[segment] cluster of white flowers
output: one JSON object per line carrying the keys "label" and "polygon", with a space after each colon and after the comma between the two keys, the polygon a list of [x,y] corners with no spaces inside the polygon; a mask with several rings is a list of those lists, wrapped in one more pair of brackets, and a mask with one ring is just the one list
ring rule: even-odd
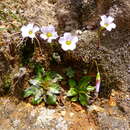
{"label": "cluster of white flowers", "polygon": [[[26,26],[23,26],[21,29],[22,34],[23,38],[27,37],[32,38],[32,39],[36,37],[36,32],[41,31],[40,37],[45,40],[47,40],[48,43],[51,43],[53,39],[54,40],[55,40],[59,37],[56,31],[55,32],[55,27],[53,25],[45,26],[41,27],[41,29],[37,26],[32,23],[30,23]],[[78,37],[76,36],[74,36],[70,33],[64,33],[62,38],[61,36],[59,39],[59,43],[61,44],[61,48],[65,51],[69,50],[73,50],[76,49],[76,44],[78,41]]]}
{"label": "cluster of white flowers", "polygon": [[[44,26],[40,28],[32,23],[30,23],[26,26],[22,26],[21,30],[23,38],[28,37],[34,39],[32,38],[36,38],[36,32],[41,31],[40,37],[45,40],[47,40],[48,43],[51,43],[53,39],[54,40],[55,40],[59,37],[56,31],[55,32],[55,27],[53,25],[45,26]],[[76,45],[78,41],[78,37],[76,35],[74,36],[70,33],[69,32],[65,32],[63,35],[63,36],[60,37],[58,41],[59,41],[59,44],[61,44],[61,48],[65,51],[69,50],[73,50],[76,49]],[[105,28],[109,31],[111,31],[111,30],[116,28],[116,24],[113,23],[114,19],[113,17],[109,16],[108,17],[104,15],[102,16],[101,17],[101,21],[100,23],[101,27]]]}

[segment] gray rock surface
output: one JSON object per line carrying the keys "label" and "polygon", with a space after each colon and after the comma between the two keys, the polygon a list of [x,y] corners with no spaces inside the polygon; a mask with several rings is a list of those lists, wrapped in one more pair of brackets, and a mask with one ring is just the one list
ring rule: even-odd
{"label": "gray rock surface", "polygon": [[98,113],[98,120],[100,125],[102,129],[103,130],[112,130],[116,129],[121,130],[129,130],[129,122],[123,117],[119,117],[119,114],[118,116],[114,116],[110,115],[107,113]]}

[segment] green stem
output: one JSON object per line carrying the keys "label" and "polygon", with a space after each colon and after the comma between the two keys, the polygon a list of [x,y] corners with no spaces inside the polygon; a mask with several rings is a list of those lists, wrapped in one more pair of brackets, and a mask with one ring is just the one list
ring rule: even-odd
{"label": "green stem", "polygon": [[101,44],[101,40],[100,36],[101,38],[101,33],[104,28],[102,27],[100,27],[97,31],[98,37],[98,41],[97,48],[99,48]]}
{"label": "green stem", "polygon": [[99,68],[96,60],[94,60],[97,70],[97,72],[99,72]]}
{"label": "green stem", "polygon": [[71,56],[71,52],[72,51],[68,50],[68,55],[69,59]]}
{"label": "green stem", "polygon": [[41,55],[43,55],[42,52],[41,46],[39,40],[37,38],[36,36],[36,38],[40,51]]}

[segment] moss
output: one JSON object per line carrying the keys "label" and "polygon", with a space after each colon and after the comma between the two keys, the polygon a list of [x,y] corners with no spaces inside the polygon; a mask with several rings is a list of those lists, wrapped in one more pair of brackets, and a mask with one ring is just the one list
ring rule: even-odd
{"label": "moss", "polygon": [[3,83],[2,88],[2,90],[0,94],[3,95],[4,95],[8,94],[11,88],[12,79],[11,78],[9,74],[7,74],[3,76],[2,79]]}

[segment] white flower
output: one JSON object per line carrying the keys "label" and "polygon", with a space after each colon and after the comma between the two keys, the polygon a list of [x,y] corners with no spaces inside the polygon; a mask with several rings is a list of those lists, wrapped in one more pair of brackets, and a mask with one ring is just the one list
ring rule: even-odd
{"label": "white flower", "polygon": [[56,31],[55,32],[55,27],[52,25],[48,25],[50,26],[45,26],[41,28],[42,34],[39,36],[42,38],[45,40],[46,40],[50,43],[51,43],[53,39],[57,39],[58,37],[58,35]]}
{"label": "white flower", "polygon": [[35,34],[38,30],[39,32],[39,27],[38,26],[34,26],[34,24],[32,23],[28,24],[27,26],[23,25],[21,29],[23,38],[28,37],[33,39],[34,37],[35,39]]}
{"label": "white flower", "polygon": [[104,15],[102,16],[101,17],[102,22],[101,20],[100,24],[101,26],[105,28],[109,31],[111,31],[111,30],[116,28],[116,24],[114,22],[113,24],[114,18],[110,16],[108,16],[108,17]]}
{"label": "white flower", "polygon": [[76,44],[78,41],[78,37],[76,36],[72,36],[71,33],[64,33],[64,36],[62,37],[60,37],[59,42],[61,44],[61,48],[65,51],[70,50],[74,50],[76,48]]}

